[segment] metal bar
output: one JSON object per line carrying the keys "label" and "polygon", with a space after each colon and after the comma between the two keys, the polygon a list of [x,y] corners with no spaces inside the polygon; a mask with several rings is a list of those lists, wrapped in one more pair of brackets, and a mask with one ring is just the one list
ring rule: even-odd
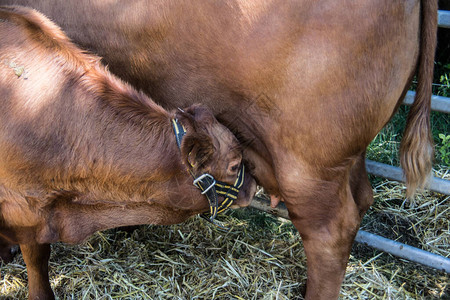
{"label": "metal bar", "polygon": [[439,270],[445,271],[446,273],[450,273],[450,259],[445,257],[428,252],[421,249],[417,248],[388,239],[362,230],[359,230],[356,236],[355,241],[379,250],[408,260],[414,262]]}
{"label": "metal bar", "polygon": [[[450,98],[441,96],[432,95],[431,100],[431,108],[432,110],[446,113],[450,113]],[[414,98],[416,93],[412,91],[408,91],[403,101],[403,104],[410,105],[414,102]]]}
{"label": "metal bar", "polygon": [[438,26],[444,28],[450,28],[450,11],[440,10],[438,12]]}
{"label": "metal bar", "polygon": [[286,219],[290,220],[288,213],[288,211],[284,203],[280,202],[276,208],[272,208],[270,205],[270,201],[266,199],[261,197],[255,196],[252,201],[250,205],[250,207],[256,208],[257,209],[274,215]]}
{"label": "metal bar", "polygon": [[[403,182],[405,182],[403,175],[403,172],[401,168],[388,165],[366,159],[366,168],[367,172],[373,175],[387,178],[388,179]],[[428,182],[427,189],[436,192],[447,195],[450,195],[450,181],[448,180],[438,178],[434,177],[431,177]]]}
{"label": "metal bar", "polygon": [[[382,237],[374,234],[359,230],[355,239],[356,242],[361,243],[390,254],[430,267],[450,273],[450,259],[413,247],[391,240]],[[249,206],[275,215],[289,220],[288,212],[284,204],[280,203],[275,209],[270,207],[270,201],[260,197],[255,197]]]}

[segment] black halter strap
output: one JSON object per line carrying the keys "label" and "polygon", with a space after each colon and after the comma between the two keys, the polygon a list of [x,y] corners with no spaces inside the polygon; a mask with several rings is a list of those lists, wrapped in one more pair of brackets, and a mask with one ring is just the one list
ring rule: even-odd
{"label": "black halter strap", "polygon": [[186,130],[182,124],[177,121],[179,120],[173,119],[172,118],[172,123],[176,138],[176,143],[177,141],[178,148],[181,148],[181,143],[182,139],[186,133]]}
{"label": "black halter strap", "polygon": [[[222,227],[214,222],[216,215],[228,209],[237,198],[239,191],[243,184],[244,180],[244,166],[242,165],[239,171],[236,181],[232,186],[224,182],[216,181],[212,175],[205,173],[197,177],[190,171],[191,174],[194,178],[193,184],[201,190],[208,200],[210,207],[209,216],[208,213],[201,214],[201,217],[216,225]],[[186,133],[186,130],[178,120],[172,118],[172,123],[178,147],[181,148],[181,143],[182,139]],[[224,197],[224,199],[219,206],[218,199],[218,194]]]}

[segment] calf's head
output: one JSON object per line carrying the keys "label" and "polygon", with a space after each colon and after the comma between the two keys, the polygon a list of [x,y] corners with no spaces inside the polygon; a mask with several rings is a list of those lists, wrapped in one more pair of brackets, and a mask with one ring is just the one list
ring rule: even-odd
{"label": "calf's head", "polygon": [[[235,188],[239,182],[240,187],[237,199],[233,202],[233,206],[248,206],[256,190],[256,183],[249,173],[245,171],[244,165],[242,159],[242,150],[235,136],[224,126],[218,122],[209,109],[204,106],[196,104],[184,110],[178,111],[175,116],[178,122],[182,124],[186,131],[186,135],[180,140],[180,149],[183,162],[186,167],[194,178],[198,178],[204,174],[209,174],[216,180]],[[218,192],[218,201],[220,205],[226,198]]]}

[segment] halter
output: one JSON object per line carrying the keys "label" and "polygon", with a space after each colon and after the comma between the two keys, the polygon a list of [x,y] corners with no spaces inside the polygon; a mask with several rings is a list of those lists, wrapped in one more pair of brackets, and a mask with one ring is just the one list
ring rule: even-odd
{"label": "halter", "polygon": [[[216,215],[228,209],[237,198],[239,191],[243,184],[244,180],[244,165],[242,165],[240,169],[236,180],[234,184],[230,185],[224,182],[216,180],[212,175],[205,173],[197,177],[196,178],[190,169],[189,171],[194,178],[193,185],[200,189],[202,194],[205,195],[208,200],[210,207],[210,212],[201,214],[201,217],[216,225],[221,226],[213,222],[216,216]],[[186,130],[182,124],[176,119],[172,119],[172,123],[178,147],[181,149],[181,143],[182,139],[186,133]],[[219,204],[217,195],[222,195],[225,199]]]}

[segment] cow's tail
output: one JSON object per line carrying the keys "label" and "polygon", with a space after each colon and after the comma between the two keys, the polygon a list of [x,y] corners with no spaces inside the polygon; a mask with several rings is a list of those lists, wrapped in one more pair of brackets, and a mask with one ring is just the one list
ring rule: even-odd
{"label": "cow's tail", "polygon": [[407,197],[412,197],[418,187],[423,187],[426,183],[430,175],[433,159],[433,145],[430,127],[430,116],[434,58],[436,45],[437,23],[437,0],[421,0],[421,28],[420,47],[418,69],[418,84],[415,99],[408,115],[405,131],[401,142],[400,155],[401,164],[406,178],[407,188]]}

